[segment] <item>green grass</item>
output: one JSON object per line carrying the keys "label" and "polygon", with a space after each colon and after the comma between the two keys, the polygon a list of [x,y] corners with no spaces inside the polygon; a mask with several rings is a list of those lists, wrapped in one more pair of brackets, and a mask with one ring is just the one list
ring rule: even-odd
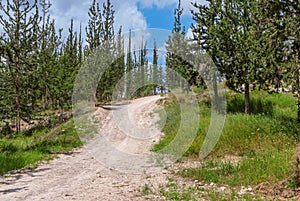
{"label": "green grass", "polygon": [[74,148],[82,145],[82,144],[77,134],[75,129],[74,122],[71,120],[57,127],[50,130],[45,128],[43,129],[40,128],[36,130],[32,131],[32,135],[29,137],[27,137],[22,134],[0,139],[0,174],[3,174],[13,170],[15,170],[27,167],[35,167],[37,162],[41,160],[47,160],[51,159],[53,153],[62,153],[70,151]]}
{"label": "green grass", "polygon": [[165,198],[162,200],[179,200],[194,201],[201,200],[222,201],[243,200],[247,201],[258,200],[262,201],[265,200],[269,200],[265,198],[262,199],[259,195],[243,194],[239,194],[237,193],[237,189],[231,188],[227,188],[226,191],[222,191],[217,187],[212,188],[207,186],[190,186],[188,187],[183,184],[183,186],[178,186],[178,184],[174,181],[168,181],[168,183],[164,185],[160,185],[159,190],[159,194]]}
{"label": "green grass", "polygon": [[[265,102],[272,103],[273,111],[271,115],[265,113],[256,112],[256,114],[248,115],[241,113],[236,105],[239,99],[242,101],[242,95],[230,92],[227,96],[227,101],[228,111],[225,124],[220,138],[211,156],[218,157],[230,154],[242,156],[247,155],[254,155],[263,151],[266,151],[274,148],[280,150],[295,146],[299,139],[298,129],[296,119],[297,111],[295,98],[289,95],[281,94],[269,94],[265,92],[255,92],[251,92],[252,102],[261,102],[263,107]],[[180,118],[181,114],[179,104],[177,103],[166,104],[165,110],[167,114],[166,123],[162,131],[165,133],[165,137],[154,147],[154,151],[159,151],[169,144],[175,137],[177,133],[181,119]],[[185,156],[198,156],[201,147],[209,127],[210,121],[210,114],[211,110],[207,105],[200,100],[199,102],[200,114],[200,121],[197,135],[192,145],[186,153]]]}
{"label": "green grass", "polygon": [[187,177],[191,177],[195,179],[202,180],[206,182],[212,182],[220,184],[226,184],[230,186],[239,186],[256,185],[264,181],[267,181],[271,183],[275,183],[280,181],[291,176],[292,169],[290,163],[293,153],[293,149],[288,149],[280,152],[275,150],[270,151],[265,153],[258,154],[252,158],[247,157],[241,161],[236,165],[229,162],[220,162],[215,160],[207,161],[203,162],[203,166],[199,168],[193,169],[186,169],[180,172],[180,175]]}
{"label": "green grass", "polygon": [[[238,94],[231,91],[227,93],[227,112],[226,121],[220,139],[209,156],[204,162],[204,166],[199,169],[189,169],[181,174],[188,177],[194,177],[208,182],[225,183],[233,186],[255,184],[266,181],[274,183],[291,176],[292,172],[291,166],[292,156],[296,145],[299,141],[299,132],[296,120],[297,116],[296,98],[289,94],[271,94],[261,91],[253,91],[251,94],[251,103],[252,115],[247,115],[243,114],[244,108],[244,98],[242,94]],[[184,156],[191,157],[198,157],[202,145],[211,122],[211,110],[207,100],[199,100],[200,114],[200,119],[198,133],[192,144]],[[170,102],[165,107],[167,118],[163,130],[165,137],[154,147],[154,151],[159,151],[169,144],[176,136],[180,119],[180,110],[178,104],[174,102]],[[223,164],[218,161],[226,155],[230,155],[241,156],[243,159],[238,166],[228,163]]]}

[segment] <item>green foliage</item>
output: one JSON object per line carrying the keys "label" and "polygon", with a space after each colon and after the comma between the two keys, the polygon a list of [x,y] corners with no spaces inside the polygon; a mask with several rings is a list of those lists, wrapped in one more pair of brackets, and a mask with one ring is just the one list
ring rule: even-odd
{"label": "green foliage", "polygon": [[[253,100],[250,104],[251,112],[253,114],[259,114],[269,116],[281,117],[290,118],[295,118],[296,102],[295,98],[290,94],[274,93],[270,95],[270,94],[264,91],[252,91]],[[227,111],[234,114],[239,113],[243,113],[243,98],[240,94],[232,92],[227,92]]]}
{"label": "green foliage", "polygon": [[37,0],[33,1],[20,0],[20,1],[8,1],[0,3],[0,8],[1,12],[0,23],[3,27],[3,33],[0,34],[0,49],[1,61],[0,70],[1,74],[0,79],[0,126],[15,127],[18,134],[24,129],[21,125],[22,122],[31,123],[42,120],[39,114],[48,109],[69,109],[71,104],[71,98],[74,80],[81,63],[82,57],[82,46],[81,31],[78,35],[73,29],[73,19],[71,22],[69,34],[65,43],[61,43],[61,29],[57,32],[55,28],[55,21],[51,19],[49,12],[52,3],[40,0],[40,6],[38,6]]}
{"label": "green foliage", "polygon": [[57,68],[54,70],[56,74],[55,78],[52,78],[56,85],[55,89],[55,93],[53,93],[57,102],[59,109],[66,110],[70,109],[72,102],[72,96],[74,84],[76,77],[81,65],[79,56],[81,51],[79,48],[80,44],[82,43],[81,38],[78,38],[78,34],[74,30],[73,18],[70,23],[68,38],[63,46],[63,48],[59,55],[59,60]]}
{"label": "green foliage", "polygon": [[[162,132],[166,134],[160,141],[159,143],[154,146],[153,151],[158,151],[162,149],[168,145],[175,137],[180,125],[181,116],[177,114],[180,110],[180,105],[178,104],[171,104],[166,106],[165,105],[165,110],[167,113],[166,119],[166,123],[163,129],[162,128]],[[159,113],[162,118],[160,119],[164,119],[161,115],[165,114],[163,112],[159,112]]]}
{"label": "green foliage", "polygon": [[152,190],[152,185],[146,184],[145,184],[142,189],[143,196],[144,195],[148,195],[154,192]]}
{"label": "green foliage", "polygon": [[291,169],[290,162],[293,155],[293,149],[288,149],[283,151],[271,150],[266,152],[260,153],[253,157],[249,158],[245,158],[241,160],[238,164],[233,164],[229,162],[221,162],[209,161],[203,162],[203,164],[200,168],[192,169],[187,169],[183,170],[180,174],[185,177],[190,177],[208,182],[212,182],[220,184],[226,184],[232,186],[236,186],[255,185],[267,181],[271,183],[275,183],[280,181],[291,176]]}
{"label": "green foliage", "polygon": [[181,20],[181,16],[183,12],[183,9],[181,5],[181,0],[178,0],[178,7],[174,11],[174,28],[173,26],[172,34],[169,38],[166,43],[166,48],[167,52],[166,61],[167,70],[166,75],[166,80],[169,90],[175,88],[179,87],[183,89],[189,90],[189,86],[185,86],[184,82],[176,76],[174,77],[173,70],[177,73],[185,79],[186,79],[189,85],[198,85],[199,83],[198,69],[194,69],[194,66],[190,62],[193,57],[192,52],[192,47],[188,40],[185,37],[186,32],[184,27],[182,27]]}
{"label": "green foliage", "polygon": [[41,160],[47,160],[51,158],[53,153],[62,153],[70,151],[74,148],[82,146],[82,144],[77,134],[73,121],[69,121],[63,124],[50,130],[46,129],[48,128],[38,129],[33,132],[32,136],[26,137],[22,134],[14,137],[8,138],[4,138],[0,139],[0,174],[3,174],[9,171],[14,170],[20,169],[26,167],[34,167],[37,162]]}
{"label": "green foliage", "polygon": [[0,121],[5,120],[9,120],[14,121],[18,134],[21,130],[21,120],[29,121],[33,118],[36,107],[37,97],[36,97],[38,81],[36,73],[37,69],[38,48],[35,42],[38,40],[36,33],[39,31],[38,25],[40,20],[36,0],[30,3],[26,0],[21,0],[17,1],[7,1],[5,5],[1,0],[0,5],[0,9],[3,14],[0,15],[0,23],[3,27],[3,32],[0,36],[1,46],[1,55],[0,98]]}
{"label": "green foliage", "polygon": [[126,74],[124,80],[123,80],[126,90],[124,93],[127,99],[146,96],[155,95],[159,93],[164,94],[164,87],[163,89],[164,82],[164,70],[162,66],[158,66],[158,55],[157,51],[156,42],[154,42],[153,57],[153,63],[149,65],[148,56],[148,52],[150,48],[147,47],[147,42],[142,41],[141,45],[138,50],[134,50],[133,52],[128,52],[132,50],[131,49],[131,31],[129,34],[129,42],[127,52],[126,70]]}
{"label": "green foliage", "polygon": [[57,34],[55,26],[55,21],[50,18],[49,10],[51,7],[51,3],[45,0],[41,0],[40,2],[42,14],[41,15],[42,18],[40,26],[38,45],[39,47],[39,66],[37,74],[44,78],[38,80],[39,84],[40,92],[38,95],[38,99],[42,102],[41,103],[42,110],[46,110],[52,108],[56,108],[57,106],[55,102],[60,95],[57,96],[57,92],[62,89],[58,89],[59,84],[55,81],[58,79],[59,72],[58,74],[59,69],[54,67],[59,66],[59,60],[58,56],[59,49],[62,45],[61,38],[61,30],[59,30]]}
{"label": "green foliage", "polygon": [[114,14],[115,12],[110,0],[107,0],[102,6],[102,11],[100,8],[100,4],[95,0],[94,0],[90,6],[88,14],[89,14],[89,18],[88,25],[86,28],[87,42],[85,55],[88,56],[101,49],[104,54],[100,55],[103,59],[103,61],[108,61],[107,63],[103,62],[96,65],[103,65],[108,66],[103,73],[100,80],[98,80],[98,85],[97,90],[95,95],[100,102],[106,102],[111,100],[113,91],[115,86],[119,80],[124,74],[125,70],[124,61],[124,49],[123,44],[124,42],[121,36],[121,26],[118,34],[117,42],[115,39],[114,28]]}
{"label": "green foliage", "polygon": [[260,196],[252,194],[241,194],[241,195],[237,193],[235,188],[231,188],[227,187],[228,188],[224,191],[220,190],[218,186],[210,187],[212,186],[205,186],[201,187],[197,185],[189,187],[185,187],[184,182],[182,186],[179,186],[179,182],[174,181],[174,179],[170,178],[167,184],[165,185],[161,185],[159,189],[161,191],[159,192],[165,199],[170,200],[184,200],[189,201],[194,200],[192,201],[203,200],[226,201],[239,200],[250,200],[248,201],[257,200],[268,200],[265,198],[261,198]]}
{"label": "green foliage", "polygon": [[[222,156],[229,154],[244,156],[245,154],[253,152],[257,153],[261,151],[266,151],[273,148],[280,150],[282,150],[295,145],[299,140],[298,129],[296,119],[296,101],[293,96],[286,94],[269,94],[266,92],[253,92],[253,115],[248,115],[242,114],[242,106],[241,102],[242,96],[236,93],[228,92],[227,101],[227,108],[228,112],[226,121],[220,138],[213,152],[213,156]],[[180,120],[181,111],[178,103],[171,103],[166,104],[165,109],[167,116],[166,123],[162,131],[166,134],[159,143],[154,146],[154,150],[157,151],[168,145],[175,137],[178,131],[181,119]],[[211,110],[205,100],[199,100],[200,114],[200,119],[198,133],[193,143],[186,154],[186,156],[195,155],[193,156],[198,156],[201,147],[211,121],[210,117]],[[267,108],[261,108],[261,106],[267,106]],[[271,111],[266,110],[269,108]]]}
{"label": "green foliage", "polygon": [[[292,94],[279,94],[256,91],[252,93],[253,100],[252,102],[253,114],[249,115],[243,114],[242,100],[243,98],[241,94],[229,91],[227,93],[227,118],[220,139],[208,158],[204,160],[199,168],[182,170],[180,174],[185,177],[189,177],[209,183],[212,182],[222,185],[226,184],[231,186],[254,185],[267,181],[274,184],[287,178],[291,177],[292,168],[291,163],[294,152],[294,148],[299,141],[298,127],[296,119],[297,115],[295,102],[297,101]],[[158,144],[155,145],[154,151],[159,151],[169,144],[175,138],[178,131],[178,126],[181,120],[179,104],[171,100],[165,104],[165,110],[167,114],[166,124],[164,126],[163,131],[165,135]],[[184,155],[188,157],[198,157],[199,152],[211,121],[210,118],[211,108],[203,98],[204,96],[199,95],[200,118],[198,134],[189,150]],[[164,191],[160,192],[167,196],[179,196],[180,192]],[[226,161],[223,156],[229,156],[237,157],[237,161]],[[210,199],[215,196],[220,198],[225,195],[211,192]]]}
{"label": "green foliage", "polygon": [[29,167],[29,166],[34,168],[37,161],[44,160],[42,159],[47,159],[44,154],[38,151],[25,151],[23,152],[16,152],[12,154],[0,154],[0,174],[3,174],[9,171],[14,170],[20,169],[24,167]]}
{"label": "green foliage", "polygon": [[91,51],[100,46],[101,42],[100,36],[103,29],[102,16],[99,3],[96,2],[96,0],[93,0],[92,4],[90,6],[88,13],[89,17],[88,24],[85,30],[86,30],[86,40],[88,44],[88,45],[85,49],[85,55],[88,55]]}
{"label": "green foliage", "polygon": [[[212,58],[222,76],[226,79],[226,83],[229,88],[236,91],[245,93],[245,113],[249,113],[250,95],[250,84],[254,88],[269,90],[273,90],[282,87],[282,79],[288,75],[297,75],[296,71],[291,70],[289,63],[297,55],[297,42],[292,43],[291,38],[295,38],[294,32],[292,27],[298,26],[291,22],[297,22],[296,18],[297,14],[297,7],[295,1],[259,1],[255,0],[247,1],[223,1],[210,0],[208,5],[193,4],[198,11],[192,11],[196,24],[192,26],[195,39],[201,46]],[[290,46],[296,47],[296,51],[290,51]],[[285,26],[292,23],[295,26]]]}

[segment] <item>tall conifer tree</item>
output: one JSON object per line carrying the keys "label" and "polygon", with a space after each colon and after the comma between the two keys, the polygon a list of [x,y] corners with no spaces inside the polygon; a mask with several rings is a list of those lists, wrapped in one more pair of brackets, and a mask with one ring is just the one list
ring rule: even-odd
{"label": "tall conifer tree", "polygon": [[4,118],[14,120],[17,134],[21,131],[21,120],[28,122],[32,119],[36,105],[36,97],[34,96],[36,92],[36,77],[34,76],[37,64],[36,46],[37,36],[39,36],[35,32],[37,28],[36,25],[39,24],[39,17],[37,4],[37,0],[32,3],[26,0],[17,0],[11,1],[7,0],[5,5],[1,0],[0,5],[0,10],[4,14],[0,16],[0,23],[3,27],[4,33],[1,37],[2,49],[2,59],[5,63],[4,65],[6,76],[0,81],[5,83],[5,89],[0,92],[5,98],[4,105],[0,105],[1,112],[6,114]]}

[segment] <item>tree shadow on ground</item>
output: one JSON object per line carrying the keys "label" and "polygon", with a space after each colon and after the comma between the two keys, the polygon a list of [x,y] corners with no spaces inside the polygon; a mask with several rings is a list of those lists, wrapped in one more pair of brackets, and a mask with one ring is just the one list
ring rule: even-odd
{"label": "tree shadow on ground", "polygon": [[0,190],[0,195],[3,194],[3,195],[17,192],[22,190],[26,190],[28,188],[26,187],[20,187],[22,188],[17,188],[2,190]]}
{"label": "tree shadow on ground", "polygon": [[[255,115],[258,114],[264,114],[264,115],[272,117],[274,113],[274,103],[268,100],[254,99],[252,100],[250,100],[250,113]],[[239,113],[244,113],[245,104],[244,99],[237,97],[235,97],[227,101],[227,112],[230,113],[234,114]]]}

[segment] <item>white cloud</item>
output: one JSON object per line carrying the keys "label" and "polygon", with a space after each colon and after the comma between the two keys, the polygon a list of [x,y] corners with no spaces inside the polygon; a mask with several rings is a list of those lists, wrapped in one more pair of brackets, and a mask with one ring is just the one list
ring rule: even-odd
{"label": "white cloud", "polygon": [[79,27],[81,23],[82,25],[82,31],[84,35],[85,33],[85,27],[88,20],[88,15],[89,3],[88,1],[74,0],[66,0],[62,1],[52,1],[52,6],[50,9],[50,13],[52,18],[55,19],[56,26],[59,28],[63,28],[63,32],[65,36],[68,32],[68,27],[69,29],[71,19],[75,20],[74,21],[74,27],[75,31],[79,32]]}
{"label": "white cloud", "polygon": [[[141,3],[141,4],[143,8],[147,8],[155,6],[161,9],[166,7],[169,6],[174,6],[174,8],[176,8],[178,4],[178,0],[134,0],[137,2]],[[204,4],[208,2],[205,0],[181,0],[181,4],[183,8],[183,15],[191,15],[190,10],[194,10],[194,8],[192,4],[190,3],[195,3]]]}
{"label": "white cloud", "polygon": [[[128,31],[130,29],[147,29],[147,23],[145,17],[142,12],[138,10],[138,3],[143,8],[150,8],[155,6],[160,9],[170,6],[176,8],[178,0],[118,0],[111,0],[115,10],[115,29],[117,30],[121,24],[124,31]],[[64,28],[65,35],[67,33],[71,18],[75,19],[74,20],[74,28],[77,28],[77,32],[78,30],[80,22],[83,27],[83,32],[85,32],[84,29],[88,20],[88,9],[93,0],[51,0],[52,6],[50,11],[52,18],[56,20],[56,24],[58,28]],[[184,15],[190,15],[190,11],[193,7],[190,2],[205,3],[205,0],[182,0],[182,5],[184,9]],[[103,2],[106,2],[106,0],[98,0],[102,7]]]}
{"label": "white cloud", "polygon": [[137,0],[135,1],[141,3],[141,5],[143,8],[147,8],[151,7],[156,6],[159,8],[163,8],[167,6],[171,6],[176,4],[179,1],[177,0]]}
{"label": "white cloud", "polygon": [[144,16],[138,9],[136,5],[130,4],[125,3],[125,4],[120,5],[116,11],[115,16],[115,28],[118,29],[121,25],[125,32],[129,31],[131,29],[145,29],[147,28],[147,24],[146,20]]}
{"label": "white cloud", "polygon": [[127,47],[127,45],[129,41],[129,30],[132,30],[132,52],[134,49],[139,49],[143,41],[145,41],[149,39],[150,35],[146,29],[147,29],[147,23],[145,18],[142,12],[138,10],[138,8],[135,1],[131,1],[127,0],[122,1],[113,0],[112,3],[114,5],[115,13],[115,28],[117,31],[121,25],[124,36],[125,47]]}
{"label": "white cloud", "polygon": [[[116,32],[122,24],[123,32],[128,32],[129,29],[141,29],[145,30],[148,26],[145,17],[142,12],[138,8],[138,3],[143,8],[150,8],[154,6],[160,9],[170,6],[176,8],[178,0],[118,0],[112,0],[112,4],[115,10],[115,26]],[[74,28],[78,31],[80,23],[82,24],[82,29],[84,35],[85,31],[86,24],[88,20],[88,10],[92,0],[85,1],[79,0],[52,0],[51,16],[56,20],[56,24],[58,28],[64,28],[64,34],[67,34],[70,23],[71,18],[75,19],[74,20]],[[190,11],[193,7],[190,2],[205,3],[205,0],[182,0],[182,5],[184,9],[183,15],[191,15]],[[101,4],[101,9],[104,0],[97,1]]]}
{"label": "white cloud", "polygon": [[209,3],[205,0],[182,0],[182,5],[184,10],[183,11],[183,15],[191,15],[191,11],[190,13],[191,10],[195,10],[195,8],[191,3],[205,4]]}

